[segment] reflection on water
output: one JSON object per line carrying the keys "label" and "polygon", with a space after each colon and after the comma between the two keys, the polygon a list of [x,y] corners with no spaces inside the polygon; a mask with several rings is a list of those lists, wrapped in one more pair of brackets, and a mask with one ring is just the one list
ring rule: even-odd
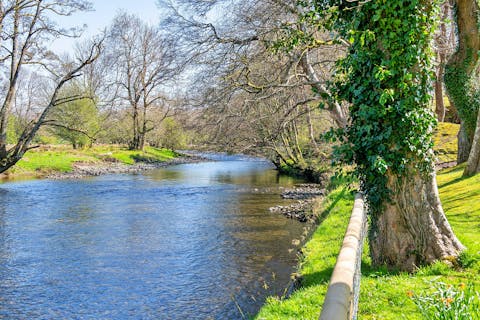
{"label": "reflection on water", "polygon": [[[267,294],[280,293],[287,284],[295,262],[295,250],[290,250],[292,239],[299,238],[303,230],[302,224],[268,212],[269,207],[280,203],[279,188],[297,182],[290,178],[279,177],[269,164],[258,159],[221,156],[215,156],[214,162],[181,165],[152,171],[142,175],[114,175],[67,181],[40,180],[0,184],[0,318],[17,319],[56,319],[60,318],[103,319],[235,319],[242,318],[236,304],[247,314],[255,314]],[[266,281],[269,289],[263,288]]]}

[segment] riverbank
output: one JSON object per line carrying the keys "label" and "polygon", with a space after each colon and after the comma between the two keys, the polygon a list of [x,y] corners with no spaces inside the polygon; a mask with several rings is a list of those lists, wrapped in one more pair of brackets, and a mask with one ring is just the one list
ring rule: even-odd
{"label": "riverbank", "polygon": [[286,299],[275,297],[269,297],[255,319],[318,319],[323,299],[328,287],[328,282],[330,278],[348,221],[350,211],[353,205],[353,193],[345,185],[329,192],[327,196],[315,207],[315,214],[318,215],[319,225],[301,251],[302,256],[299,263],[296,290]]}
{"label": "riverbank", "polygon": [[15,166],[5,173],[0,174],[0,179],[7,180],[12,179],[35,178],[66,179],[107,174],[128,173],[135,173],[162,167],[169,165],[202,161],[200,157],[179,153],[166,149],[147,147],[142,151],[129,150],[121,146],[109,145],[97,146],[87,149],[73,149],[69,146],[59,145],[50,145],[30,150]]}
{"label": "riverbank", "polygon": [[411,298],[422,296],[434,297],[437,291],[434,287],[444,282],[450,290],[460,292],[469,284],[474,284],[478,293],[480,289],[480,238],[480,174],[467,178],[462,177],[464,165],[452,168],[446,169],[438,173],[437,178],[440,196],[447,217],[457,237],[467,248],[455,265],[451,267],[444,263],[438,262],[430,266],[419,268],[414,274],[391,272],[381,269],[372,267],[368,252],[368,246],[365,246],[362,269],[362,277],[359,307],[359,318],[364,319],[425,319]]}
{"label": "riverbank", "polygon": [[[453,267],[440,262],[430,266],[420,268],[413,274],[388,271],[383,268],[374,268],[371,264],[367,241],[364,246],[362,261],[362,278],[358,317],[362,319],[422,319],[422,315],[413,299],[423,296],[435,296],[434,284],[444,283],[448,290],[460,291],[469,283],[476,285],[476,291],[480,290],[480,280],[477,276],[480,272],[480,217],[480,174],[466,179],[461,176],[465,166],[461,165],[441,170],[436,174],[442,204],[448,219],[456,235],[468,249]],[[254,319],[318,319],[331,275],[340,249],[353,204],[353,192],[343,183],[339,187],[328,193],[315,212],[322,221],[302,250],[303,255],[299,265],[298,273],[300,277],[299,286],[287,300],[271,296]],[[435,151],[440,162],[453,164],[456,156],[456,140],[455,135],[458,125],[441,123],[435,134]]]}
{"label": "riverbank", "polygon": [[[374,268],[371,264],[367,243],[365,243],[362,264],[362,277],[359,313],[360,319],[422,319],[422,315],[411,297],[434,294],[433,284],[442,282],[455,288],[460,288],[469,283],[473,283],[480,288],[480,231],[480,204],[478,200],[480,193],[480,174],[466,179],[461,177],[463,165],[439,171],[437,179],[442,203],[450,223],[459,239],[469,249],[462,256],[459,263],[452,268],[444,263],[439,262],[434,265],[420,268],[413,274],[388,271],[383,268]],[[318,319],[331,275],[341,245],[353,204],[353,193],[344,185],[328,194],[319,207],[321,223],[303,249],[303,258],[299,265],[300,287],[287,299],[280,299],[276,297],[270,297],[255,319]]]}

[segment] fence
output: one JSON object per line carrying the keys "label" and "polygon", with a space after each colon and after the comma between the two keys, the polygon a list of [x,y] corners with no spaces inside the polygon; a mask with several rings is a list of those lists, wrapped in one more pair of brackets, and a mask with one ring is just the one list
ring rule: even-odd
{"label": "fence", "polygon": [[365,208],[364,200],[362,194],[358,193],[355,198],[354,206],[340,252],[333,272],[320,316],[320,320],[355,320],[358,308],[358,303],[361,273],[361,260],[363,244],[367,228]]}

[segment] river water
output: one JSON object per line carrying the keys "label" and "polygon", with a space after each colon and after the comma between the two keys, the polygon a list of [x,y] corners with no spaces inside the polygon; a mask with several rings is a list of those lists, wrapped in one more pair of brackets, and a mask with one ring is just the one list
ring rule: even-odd
{"label": "river water", "polygon": [[216,156],[216,161],[174,166],[133,175],[110,175],[74,180],[33,180],[0,184],[0,319],[241,319],[257,312],[267,295],[283,293],[296,263],[296,250],[291,241],[299,238],[305,229],[303,224],[269,212],[268,207],[283,203],[279,195],[281,188],[297,182],[291,178],[279,176],[269,163],[260,159],[235,156]]}

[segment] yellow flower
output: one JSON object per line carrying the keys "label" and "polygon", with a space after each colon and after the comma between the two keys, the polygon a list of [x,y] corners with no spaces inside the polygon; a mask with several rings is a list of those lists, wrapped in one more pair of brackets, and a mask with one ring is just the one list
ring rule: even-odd
{"label": "yellow flower", "polygon": [[462,283],[459,284],[459,288],[462,290],[465,289],[466,285],[466,284],[462,282]]}
{"label": "yellow flower", "polygon": [[407,291],[406,294],[408,297],[412,298],[414,295],[413,291]]}
{"label": "yellow flower", "polygon": [[447,307],[450,306],[451,302],[453,302],[453,298],[449,297],[445,298],[441,298],[441,300]]}
{"label": "yellow flower", "polygon": [[453,303],[453,298],[449,297],[446,299],[446,305],[449,306],[452,301]]}

